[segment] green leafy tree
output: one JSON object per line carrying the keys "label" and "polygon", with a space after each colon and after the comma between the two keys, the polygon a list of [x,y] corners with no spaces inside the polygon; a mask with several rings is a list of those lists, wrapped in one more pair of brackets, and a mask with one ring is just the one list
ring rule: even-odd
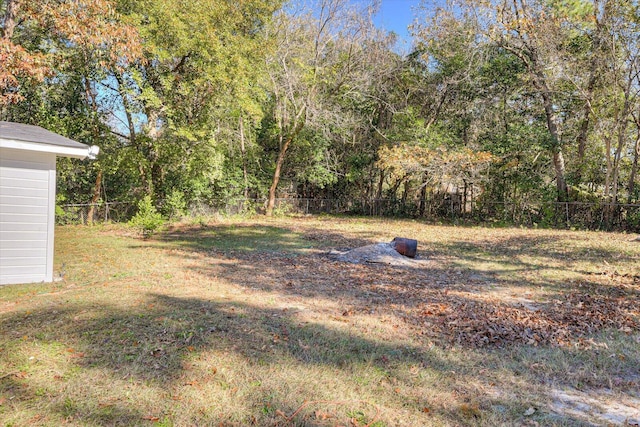
{"label": "green leafy tree", "polygon": [[[232,115],[253,113],[258,109],[250,88],[255,85],[253,68],[261,57],[262,49],[261,28],[278,6],[278,2],[254,0],[242,0],[235,2],[201,0],[181,3],[179,8],[174,2],[166,0],[140,0],[123,3],[123,12],[144,38],[144,60],[113,78],[113,89],[119,95],[126,118],[123,143],[139,153],[141,174],[145,192],[155,194],[161,198],[177,187],[187,195],[210,197],[212,192],[205,190],[222,177],[225,149],[219,144]],[[238,99],[242,101],[240,109],[235,104]]]}
{"label": "green leafy tree", "polygon": [[300,153],[305,144],[310,144],[306,161],[319,160],[312,163],[315,172],[301,179],[312,178],[323,185],[332,182],[333,178],[328,177],[329,168],[321,164],[328,158],[310,145],[324,144],[337,138],[351,140],[349,133],[355,131],[359,121],[353,117],[354,110],[348,108],[350,103],[366,96],[366,90],[370,85],[372,58],[380,50],[375,46],[379,35],[371,21],[372,8],[365,5],[364,9],[344,0],[321,0],[308,9],[292,9],[278,14],[267,34],[276,40],[277,50],[267,58],[268,79],[265,87],[270,96],[270,114],[265,122],[263,142],[272,146],[275,153],[275,162],[269,190],[266,214],[271,215],[275,202],[276,193],[289,151],[293,146]]}

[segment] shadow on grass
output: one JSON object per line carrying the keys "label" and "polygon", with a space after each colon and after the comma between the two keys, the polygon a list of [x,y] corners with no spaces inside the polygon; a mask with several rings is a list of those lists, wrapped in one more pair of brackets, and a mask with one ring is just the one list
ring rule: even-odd
{"label": "shadow on grass", "polygon": [[200,227],[185,227],[163,233],[156,239],[176,247],[203,252],[207,252],[213,250],[226,253],[241,252],[248,253],[261,252],[304,253],[307,249],[353,248],[373,243],[367,233],[362,233],[362,237],[346,238],[341,234],[318,229],[307,228],[302,232],[280,227],[260,225],[231,224]]}
{"label": "shadow on grass", "polygon": [[[444,370],[453,369],[419,348],[374,341],[317,324],[300,323],[281,309],[266,309],[234,302],[225,304],[199,299],[153,294],[135,310],[123,310],[113,307],[78,307],[63,309],[45,309],[6,316],[0,321],[0,329],[11,332],[18,340],[36,340],[40,342],[63,342],[74,350],[69,355],[82,354],[74,360],[83,367],[106,367],[123,377],[132,376],[161,385],[178,379],[182,373],[184,357],[201,349],[225,350],[240,354],[253,363],[261,364],[280,363],[283,354],[301,363],[343,367],[353,364],[368,364],[381,367],[388,366],[387,358],[403,363],[410,360]],[[89,310],[97,314],[85,319],[78,319]],[[71,350],[62,347],[61,354]]]}
{"label": "shadow on grass", "polygon": [[[22,366],[26,371],[17,376],[9,374],[0,379],[0,395],[11,396],[16,402],[46,399],[45,395],[38,395],[41,385],[33,381],[24,360],[10,350],[29,343],[39,347],[56,345],[56,358],[69,359],[84,372],[108,370],[114,384],[131,381],[166,390],[184,381],[188,360],[200,353],[212,350],[243,357],[248,366],[265,367],[287,365],[321,366],[342,372],[338,377],[363,369],[380,371],[383,378],[396,377],[395,371],[402,365],[415,364],[444,373],[460,369],[453,362],[442,360],[438,354],[417,347],[366,339],[357,335],[316,324],[301,323],[295,319],[295,314],[278,309],[265,309],[238,303],[223,304],[196,298],[179,298],[163,295],[152,294],[135,309],[129,310],[112,307],[78,306],[61,309],[43,309],[3,316],[0,322],[0,330],[12,332],[13,340],[4,333],[0,345],[0,359],[4,366]],[[45,409],[64,418],[71,417],[100,424],[138,424],[145,414],[132,402],[101,406],[96,392],[83,399],[57,399]],[[280,409],[290,416],[302,402],[280,402],[273,392],[263,391],[256,392],[248,406],[256,408],[252,415],[257,425],[274,425],[274,421],[282,421],[282,416],[274,413],[272,409]],[[59,383],[68,379],[49,379]],[[404,396],[408,404],[414,399]],[[314,425],[311,421],[300,425]]]}
{"label": "shadow on grass", "polygon": [[[396,397],[384,405],[421,411],[420,397],[411,391],[415,380],[407,376],[407,365],[428,369],[445,388],[456,392],[455,404],[436,409],[443,424],[456,425],[524,424],[523,413],[529,403],[527,396],[518,395],[518,382],[539,381],[547,375],[556,383],[574,385],[575,379],[563,380],[561,369],[598,368],[598,374],[606,372],[623,377],[640,364],[640,354],[622,349],[626,360],[613,358],[605,364],[591,353],[577,349],[542,347],[537,349],[519,344],[508,349],[428,348],[422,339],[378,341],[344,329],[300,321],[294,309],[265,308],[247,303],[226,303],[199,298],[186,298],[150,293],[133,308],[79,305],[4,314],[0,319],[0,359],[4,366],[18,367],[26,362],[11,350],[29,343],[40,345],[59,342],[62,348],[56,358],[70,359],[64,348],[72,347],[77,356],[70,363],[85,372],[105,372],[116,383],[132,381],[144,383],[159,391],[178,386],[189,373],[188,362],[198,355],[213,351],[241,358],[249,368],[295,366],[326,367],[341,379],[362,371],[379,371],[382,379],[398,382]],[[473,298],[448,295],[448,289],[482,293],[488,283],[501,280],[498,273],[470,269],[457,274],[450,264],[434,264],[424,269],[398,269],[381,266],[342,264],[306,251],[311,248],[322,249],[329,247],[351,248],[374,242],[367,237],[346,238],[337,233],[306,229],[304,233],[276,227],[224,226],[167,233],[144,249],[180,248],[170,255],[178,257],[216,253],[210,262],[196,266],[198,273],[211,278],[221,278],[242,287],[313,300],[338,302],[346,312],[383,313],[408,310],[411,317],[433,303],[474,303]],[[59,398],[46,409],[64,418],[73,417],[98,424],[139,424],[146,414],[133,402],[124,400],[105,408],[96,402]],[[246,394],[247,419],[225,425],[274,425],[283,419],[274,412],[275,407],[291,415],[301,402],[286,402],[273,390],[265,388]],[[527,271],[539,265],[517,258],[532,245],[537,253],[553,259],[554,251],[544,252],[552,240],[536,239],[519,243],[505,239],[504,244],[508,261]],[[0,393],[23,401],[46,400],[31,383],[28,371],[26,379],[11,375],[0,378]],[[440,246],[434,255],[445,254],[475,262],[504,254],[498,249],[453,244]],[[489,397],[473,384],[488,382],[484,377],[506,375],[505,389]],[[584,422],[568,414],[553,417],[547,413],[536,419],[544,424],[579,425]],[[530,373],[532,364],[544,365],[555,358],[562,359],[550,372]],[[499,328],[526,327],[525,323],[514,325],[512,318],[498,318]],[[196,415],[194,424],[216,424],[219,420]],[[504,308],[498,304],[481,304],[480,314]],[[317,312],[341,317],[341,313],[320,306]],[[592,384],[579,379],[584,385],[602,386],[607,378],[595,378]],[[297,425],[315,425],[311,414]],[[464,396],[477,396],[463,411]],[[414,326],[417,330],[430,328],[429,322]],[[220,253],[233,263],[219,263]],[[450,351],[462,351],[463,356],[451,357]],[[442,331],[455,327],[442,322]],[[504,415],[498,407],[512,408]],[[221,381],[214,376],[201,381]],[[629,298],[638,296],[635,289]]]}
{"label": "shadow on grass", "polygon": [[[569,270],[579,274],[592,275],[597,273],[577,270],[575,266],[577,262],[601,263],[604,268],[610,260],[621,260],[633,264],[636,260],[630,255],[624,255],[619,251],[597,247],[566,247],[558,243],[578,240],[570,236],[522,236],[493,239],[485,243],[459,241],[444,243],[420,242],[419,254],[423,259],[453,257],[449,265],[426,269],[425,274],[437,273],[444,268],[460,267],[466,271],[466,278],[471,278],[470,282],[486,282],[525,287],[533,285],[517,273],[555,272],[563,273]],[[367,232],[362,232],[356,237],[346,237],[339,233],[313,228],[306,228],[302,232],[280,227],[235,224],[206,227],[193,227],[164,233],[157,239],[177,248],[208,253],[215,251],[247,261],[261,252],[274,256],[307,255],[310,249],[323,250],[334,249],[347,250],[379,242]],[[546,284],[559,291],[567,290],[563,279],[554,280],[550,279]],[[468,264],[495,264],[490,271],[468,268]],[[629,289],[635,296],[640,297],[640,291]],[[635,280],[640,280],[640,267],[636,273]],[[517,278],[502,277],[506,274]],[[451,276],[451,271],[447,269],[446,274]],[[588,286],[591,281],[584,281]]]}
{"label": "shadow on grass", "polygon": [[[498,262],[510,266],[533,270],[551,268],[547,265],[551,262],[565,264],[561,267],[552,267],[552,269],[565,269],[570,268],[577,262],[586,262],[605,265],[609,262],[622,260],[634,264],[640,255],[635,256],[624,254],[619,250],[602,248],[595,245],[575,247],[570,246],[571,242],[581,240],[568,236],[562,235],[557,237],[551,236],[524,236],[520,235],[516,237],[496,238],[486,242],[470,241],[461,240],[438,246],[437,250],[432,250],[432,253],[443,252],[450,253],[464,260],[478,262]],[[591,272],[575,271],[579,273],[589,274]],[[640,269],[636,272],[640,274]]]}
{"label": "shadow on grass", "polygon": [[[548,297],[560,296],[570,293],[578,293],[615,298],[623,297],[632,300],[640,300],[640,255],[625,254],[618,250],[595,247],[571,247],[570,242],[577,239],[566,236],[557,237],[549,236],[520,236],[497,239],[483,244],[461,241],[440,246],[438,250],[455,255],[456,259],[452,264],[471,270],[472,274],[497,279],[496,282],[509,286],[526,288],[534,286],[544,285]],[[624,275],[619,274],[613,266],[619,261],[638,268]],[[601,266],[601,271],[584,271],[577,264],[589,263]],[[491,273],[475,271],[468,265],[493,265]],[[569,282],[565,277],[567,272],[583,276],[585,279]],[[610,280],[599,280],[598,276],[605,276]],[[536,278],[535,284],[527,276]]]}
{"label": "shadow on grass", "polygon": [[[512,398],[518,384],[502,396],[481,396],[472,384],[484,381],[489,369],[495,375],[504,368],[497,354],[491,351],[466,352],[464,362],[456,362],[445,350],[389,341],[383,342],[364,338],[356,333],[298,321],[295,311],[260,308],[251,304],[217,302],[196,298],[181,298],[151,293],[137,308],[129,310],[113,307],[77,306],[64,309],[41,309],[31,312],[6,315],[0,320],[0,330],[10,331],[13,341],[5,331],[0,346],[0,358],[5,366],[18,366],[26,362],[9,351],[24,342],[42,346],[54,343],[60,346],[57,358],[72,358],[72,363],[86,373],[94,369],[108,373],[114,383],[131,381],[143,383],[161,390],[167,390],[185,380],[188,361],[202,352],[215,351],[243,357],[249,367],[278,367],[284,365],[318,366],[330,368],[339,377],[351,375],[355,372],[379,371],[381,379],[395,382],[399,390],[391,402],[384,402],[385,406],[414,407],[417,412],[424,403],[411,391],[413,379],[406,376],[407,366],[429,369],[441,384],[449,384],[462,396],[476,396],[473,409],[465,412],[465,399],[440,410],[443,423],[454,425],[475,425],[481,423],[482,417],[491,416],[493,421],[514,422],[514,414],[501,414],[493,408],[526,405],[527,397]],[[87,400],[59,399],[45,409],[64,418],[70,417],[100,424],[138,424],[145,414],[134,402],[124,400],[116,404],[104,406],[97,402],[97,391]],[[276,408],[290,416],[302,402],[282,402],[275,391],[260,390],[248,397],[248,407],[252,408],[249,420],[257,425],[274,425],[282,420],[282,414],[273,413]],[[27,370],[23,378],[8,375],[0,379],[0,394],[13,396],[17,400],[47,399],[35,391]],[[527,375],[526,368],[519,366],[509,373],[516,378]],[[546,420],[577,422],[570,415],[554,416]],[[477,372],[469,372],[468,363],[485,368]],[[315,425],[310,418],[298,425]],[[460,382],[456,371],[465,376],[464,383]],[[220,381],[215,378],[201,378],[200,381]],[[66,351],[71,346],[76,357]],[[312,412],[300,416],[312,417]]]}

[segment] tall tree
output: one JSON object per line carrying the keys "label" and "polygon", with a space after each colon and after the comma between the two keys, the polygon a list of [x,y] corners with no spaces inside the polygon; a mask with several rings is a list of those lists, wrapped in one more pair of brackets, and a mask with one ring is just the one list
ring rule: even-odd
{"label": "tall tree", "polygon": [[4,11],[1,30],[0,51],[2,66],[0,70],[0,106],[17,102],[23,99],[21,81],[43,82],[45,76],[54,76],[59,73],[68,71],[73,65],[78,65],[74,58],[78,55],[84,55],[85,69],[90,66],[97,70],[122,66],[137,58],[140,52],[136,30],[121,22],[112,0],[86,0],[51,2],[44,0],[33,0],[28,2],[20,0],[4,0],[3,5]]}
{"label": "tall tree", "polygon": [[557,86],[561,80],[561,71],[563,64],[557,60],[564,56],[558,50],[562,44],[563,38],[561,22],[553,17],[551,12],[544,3],[536,1],[530,2],[523,0],[505,0],[498,6],[497,17],[497,25],[490,30],[491,34],[500,45],[521,60],[528,70],[532,82],[542,102],[549,136],[548,144],[554,168],[558,197],[560,201],[568,201],[568,189],[565,176],[566,171],[561,134],[561,126],[557,109],[558,103],[555,93],[558,93]]}
{"label": "tall tree", "polygon": [[213,181],[221,177],[222,154],[217,143],[221,126],[237,126],[238,120],[231,120],[230,110],[237,116],[239,111],[249,115],[254,114],[258,100],[253,98],[252,88],[256,87],[254,69],[262,54],[261,29],[280,3],[266,0],[240,0],[235,2],[200,0],[176,3],[168,0],[132,0],[124,4],[123,12],[136,27],[145,41],[144,60],[115,77],[110,87],[119,95],[126,118],[123,132],[127,140],[124,144],[138,152],[146,192],[162,197],[170,187],[211,186]]}
{"label": "tall tree", "polygon": [[293,9],[279,13],[268,35],[277,39],[278,48],[267,60],[268,79],[266,87],[272,98],[274,135],[277,145],[277,156],[269,190],[266,214],[271,215],[275,205],[276,193],[288,152],[306,127],[320,131],[334,128],[341,119],[339,101],[358,92],[357,71],[361,69],[363,53],[374,36],[374,27],[371,20],[372,8],[365,5],[364,10],[345,0],[321,0],[310,9]]}

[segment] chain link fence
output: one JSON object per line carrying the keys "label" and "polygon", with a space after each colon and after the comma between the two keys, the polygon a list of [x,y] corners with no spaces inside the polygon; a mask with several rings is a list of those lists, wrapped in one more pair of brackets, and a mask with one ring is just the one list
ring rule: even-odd
{"label": "chain link fence", "polygon": [[[623,230],[633,232],[640,232],[640,204],[618,204],[571,202],[555,202],[543,203],[521,202],[516,203],[464,201],[451,197],[404,201],[395,199],[362,199],[358,200],[294,198],[284,198],[276,199],[274,214],[349,214],[369,216],[424,218],[428,220],[469,221],[480,222],[497,221],[516,225],[587,229],[614,230]],[[93,222],[127,222],[136,212],[136,204],[132,202],[108,202],[95,204],[70,204],[57,206],[57,223],[62,224],[76,223],[85,224]],[[266,206],[266,200],[239,198],[213,201],[212,203],[191,205],[189,209],[189,217],[208,217],[218,215],[231,215],[263,213]]]}
{"label": "chain link fence", "polygon": [[104,202],[93,204],[68,204],[56,206],[56,223],[61,224],[82,224],[112,222],[126,222],[135,214],[136,208],[136,204],[132,202]]}

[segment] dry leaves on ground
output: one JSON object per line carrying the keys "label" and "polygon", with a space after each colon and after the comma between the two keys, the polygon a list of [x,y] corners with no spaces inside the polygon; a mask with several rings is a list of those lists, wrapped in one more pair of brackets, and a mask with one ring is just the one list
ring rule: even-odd
{"label": "dry leaves on ground", "polygon": [[[578,286],[574,283],[567,283],[567,290],[548,295],[548,300],[525,304],[505,300],[487,288],[485,280],[478,280],[477,274],[451,269],[446,258],[434,260],[427,267],[413,268],[396,268],[382,265],[354,264],[340,262],[316,255],[291,257],[267,253],[253,255],[245,260],[261,271],[259,287],[307,297],[315,295],[346,300],[352,305],[346,312],[368,312],[373,309],[386,311],[401,318],[419,333],[441,343],[477,347],[494,346],[501,347],[515,344],[540,345],[590,345],[582,338],[607,328],[613,328],[628,333],[640,330],[640,309],[637,303],[639,282],[636,276],[620,276],[613,285],[586,282]],[[264,277],[271,278],[265,286]],[[242,258],[246,255],[234,254]]]}

